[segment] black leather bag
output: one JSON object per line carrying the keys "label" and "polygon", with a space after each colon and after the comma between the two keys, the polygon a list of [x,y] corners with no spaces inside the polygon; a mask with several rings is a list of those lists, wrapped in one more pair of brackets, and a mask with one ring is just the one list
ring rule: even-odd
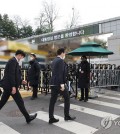
{"label": "black leather bag", "polygon": [[3,87],[3,79],[1,79],[0,82],[0,87]]}
{"label": "black leather bag", "polygon": [[2,94],[2,92],[0,88],[0,97]]}

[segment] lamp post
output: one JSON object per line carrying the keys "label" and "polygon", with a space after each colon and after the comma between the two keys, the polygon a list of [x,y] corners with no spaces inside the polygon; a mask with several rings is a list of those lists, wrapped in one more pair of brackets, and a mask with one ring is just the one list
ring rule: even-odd
{"label": "lamp post", "polygon": [[72,18],[70,28],[72,28],[74,21],[74,8],[72,8]]}

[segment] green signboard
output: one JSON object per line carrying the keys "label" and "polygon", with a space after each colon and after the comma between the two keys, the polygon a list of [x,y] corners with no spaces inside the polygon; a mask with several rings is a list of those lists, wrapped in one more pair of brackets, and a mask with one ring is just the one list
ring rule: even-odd
{"label": "green signboard", "polygon": [[[65,39],[77,37],[81,36],[90,35],[96,34],[99,33],[99,24],[95,24],[97,25],[92,25],[79,28],[77,28],[69,30],[63,31],[56,33],[52,33],[48,34],[35,38],[35,43],[41,43],[53,41]],[[31,43],[33,39],[30,39]]]}

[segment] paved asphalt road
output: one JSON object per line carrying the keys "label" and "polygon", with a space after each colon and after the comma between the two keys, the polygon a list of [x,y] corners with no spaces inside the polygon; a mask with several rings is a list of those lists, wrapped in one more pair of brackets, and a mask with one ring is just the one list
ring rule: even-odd
{"label": "paved asphalt road", "polygon": [[17,107],[14,101],[9,101],[3,108],[0,112],[0,134],[120,134],[120,104],[120,94],[119,92],[111,91],[106,91],[106,93],[104,94],[98,94],[99,97],[95,99],[91,99],[90,98],[88,102],[78,102],[80,101],[73,99],[75,98],[71,98],[71,107],[70,114],[76,116],[76,120],[67,122],[64,121],[63,102],[57,101],[55,109],[55,117],[60,119],[61,120],[57,123],[53,125],[49,125],[48,122],[48,108],[49,104],[50,94],[46,96],[42,94],[43,95],[39,95],[39,98],[35,100],[30,100],[30,97],[28,97],[24,98],[25,105],[30,114],[37,112],[38,114],[37,119],[36,119],[32,122],[30,124],[26,124],[24,117],[22,116]]}

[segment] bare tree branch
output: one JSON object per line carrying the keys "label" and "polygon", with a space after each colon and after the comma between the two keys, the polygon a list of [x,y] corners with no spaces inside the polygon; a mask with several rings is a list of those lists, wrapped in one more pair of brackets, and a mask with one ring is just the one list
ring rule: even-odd
{"label": "bare tree branch", "polygon": [[46,21],[47,21],[50,32],[52,32],[54,28],[54,22],[57,18],[58,16],[58,12],[56,6],[56,4],[51,1],[49,4],[47,1],[44,1],[43,4],[43,11],[46,17]]}
{"label": "bare tree branch", "polygon": [[78,25],[79,25],[80,21],[80,16],[78,11],[74,8],[72,8],[72,15],[71,15],[66,23],[66,26],[64,27],[68,28],[72,28]]}

